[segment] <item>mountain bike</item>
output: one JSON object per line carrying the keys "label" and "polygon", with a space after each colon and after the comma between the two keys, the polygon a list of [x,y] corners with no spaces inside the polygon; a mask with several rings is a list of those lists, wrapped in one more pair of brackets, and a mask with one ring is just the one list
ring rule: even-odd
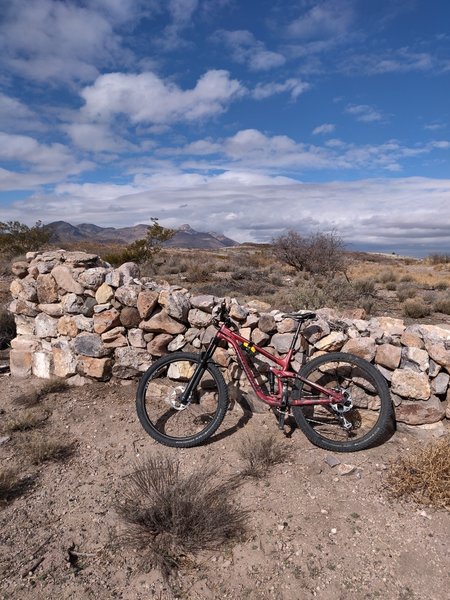
{"label": "mountain bike", "polygon": [[348,452],[362,450],[380,443],[387,437],[393,422],[393,409],[388,386],[385,379],[373,365],[357,356],[340,352],[331,352],[311,359],[296,372],[290,366],[303,323],[316,317],[313,312],[296,312],[283,315],[296,321],[296,329],[288,352],[281,358],[240,335],[224,303],[213,310],[214,324],[218,330],[203,353],[175,352],[156,360],[140,379],[136,396],[136,406],[139,419],[146,432],[157,441],[170,447],[187,448],[201,444],[213,435],[222,422],[229,406],[228,387],[214,357],[215,350],[221,345],[232,346],[236,359],[257,397],[271,407],[277,415],[279,428],[284,429],[286,417],[292,414],[298,426],[313,444],[331,451]]}

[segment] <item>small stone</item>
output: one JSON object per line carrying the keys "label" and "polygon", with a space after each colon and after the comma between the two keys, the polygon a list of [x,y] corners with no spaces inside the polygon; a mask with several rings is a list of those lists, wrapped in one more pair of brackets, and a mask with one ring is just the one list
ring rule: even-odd
{"label": "small stone", "polygon": [[327,455],[324,460],[329,466],[333,468],[341,464],[341,461],[333,455]]}
{"label": "small stone", "polygon": [[356,470],[356,466],[354,465],[342,463],[343,464],[338,465],[337,468],[337,472],[342,476],[347,476],[353,474]]}
{"label": "small stone", "polygon": [[11,440],[11,437],[9,436],[1,436],[0,439],[0,445],[2,445],[6,443]]}

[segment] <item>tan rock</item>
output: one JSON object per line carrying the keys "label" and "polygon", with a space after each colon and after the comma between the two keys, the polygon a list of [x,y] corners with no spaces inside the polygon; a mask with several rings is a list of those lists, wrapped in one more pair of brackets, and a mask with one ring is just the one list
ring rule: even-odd
{"label": "tan rock", "polygon": [[137,303],[137,308],[142,319],[147,319],[152,313],[156,306],[159,296],[159,292],[154,291],[150,290],[146,290],[141,292],[138,296]]}
{"label": "tan rock", "polygon": [[238,321],[245,321],[248,315],[248,310],[244,307],[233,303],[230,308],[230,317]]}
{"label": "tan rock", "polygon": [[35,335],[40,338],[52,337],[56,337],[58,333],[58,319],[52,317],[44,313],[41,313],[36,316],[35,321]]}
{"label": "tan rock", "polygon": [[27,352],[31,353],[39,349],[41,345],[41,340],[31,335],[21,335],[11,340],[11,348],[18,351]]}
{"label": "tan rock", "polygon": [[333,331],[328,335],[317,341],[314,345],[318,350],[335,351],[340,350],[346,341],[347,337],[343,332]]}
{"label": "tan rock", "polygon": [[72,338],[76,337],[79,331],[75,321],[74,317],[67,315],[63,315],[58,321],[57,329],[59,334],[63,336],[73,337]]}
{"label": "tan rock", "polygon": [[429,368],[429,357],[426,351],[416,347],[405,347],[402,351],[402,356],[404,360],[405,366],[402,361],[402,367],[409,366],[416,367],[422,371],[426,372]]}
{"label": "tan rock", "polygon": [[61,288],[66,291],[72,293],[79,295],[83,294],[84,290],[83,286],[74,279],[72,270],[68,267],[63,265],[57,265],[52,269],[51,274],[54,278],[59,288]]}
{"label": "tan rock", "polygon": [[277,331],[277,323],[272,315],[266,313],[261,315],[258,324],[258,329],[264,333],[269,334],[273,333]]}
{"label": "tan rock", "polygon": [[377,322],[378,327],[386,334],[392,336],[401,336],[406,328],[403,320],[390,317],[379,317],[373,320]]}
{"label": "tan rock", "polygon": [[167,347],[172,340],[173,340],[173,336],[165,333],[163,333],[154,337],[147,345],[147,352],[153,356],[158,357],[166,355],[168,352]]}
{"label": "tan rock", "polygon": [[108,285],[107,283],[103,283],[97,290],[95,294],[95,299],[98,304],[105,304],[109,302],[114,296],[114,292],[113,288]]}
{"label": "tan rock", "polygon": [[115,295],[115,299],[123,305],[131,307],[136,307],[139,294],[142,289],[142,285],[133,284],[129,284],[120,287],[116,289]]}
{"label": "tan rock", "polygon": [[425,348],[423,340],[419,334],[413,332],[406,329],[402,335],[400,339],[402,345],[409,347],[416,347],[421,349]]}
{"label": "tan rock", "polygon": [[159,304],[164,307],[169,315],[170,316],[180,321],[186,321],[189,311],[191,307],[191,303],[186,295],[186,294],[176,291],[175,292],[164,290],[159,295]]}
{"label": "tan rock", "polygon": [[212,322],[212,315],[199,309],[195,308],[189,311],[188,316],[188,320],[191,326],[197,328],[205,328],[209,326]]}
{"label": "tan rock", "polygon": [[251,341],[256,344],[260,346],[265,346],[268,342],[270,339],[270,335],[262,331],[258,328],[257,328],[252,331],[251,337]]}
{"label": "tan rock", "polygon": [[376,349],[375,362],[380,365],[381,365],[390,369],[395,369],[399,366],[401,358],[401,348],[397,346],[390,344],[380,344]]}
{"label": "tan rock", "polygon": [[35,377],[47,379],[51,378],[53,373],[53,358],[51,353],[42,351],[39,351],[32,354],[32,372]]}
{"label": "tan rock", "polygon": [[14,350],[14,349],[10,351],[10,372],[13,377],[23,378],[30,377],[32,372],[32,352],[28,352],[20,350]]}
{"label": "tan rock", "polygon": [[93,319],[94,321],[94,332],[99,334],[103,333],[120,325],[120,315],[119,311],[114,308],[102,312],[94,315]]}
{"label": "tan rock", "polygon": [[77,360],[77,371],[80,375],[94,378],[100,380],[106,380],[111,377],[112,361],[110,358],[95,358],[87,356],[79,356]]}
{"label": "tan rock", "polygon": [[120,321],[122,325],[128,329],[133,328],[137,328],[140,322],[141,322],[141,318],[138,309],[134,307],[126,306],[121,310],[120,317]]}
{"label": "tan rock", "polygon": [[29,268],[28,262],[24,261],[17,261],[12,264],[11,270],[13,274],[17,277],[22,278],[26,277],[28,274],[28,266]]}
{"label": "tan rock", "polygon": [[277,324],[277,330],[279,334],[295,332],[297,325],[296,321],[294,319],[288,318],[284,318],[278,323]]}
{"label": "tan rock", "polygon": [[411,425],[419,425],[438,422],[445,416],[445,407],[436,396],[431,396],[429,400],[425,402],[420,401],[412,402],[405,400],[398,406],[395,409],[396,420]]}
{"label": "tan rock", "polygon": [[58,301],[58,285],[54,277],[50,274],[40,274],[37,278],[36,282],[36,286],[38,301],[41,304],[49,304],[54,303]]}
{"label": "tan rock", "polygon": [[138,348],[144,348],[146,347],[146,343],[144,339],[144,332],[140,329],[137,328],[133,328],[128,331],[128,339],[131,346]]}
{"label": "tan rock", "polygon": [[450,350],[446,348],[443,342],[436,342],[425,340],[426,349],[430,357],[437,363],[443,367],[448,371],[450,371]]}
{"label": "tan rock", "polygon": [[72,376],[76,374],[76,369],[77,361],[75,356],[68,341],[59,339],[52,343],[53,366],[54,374],[55,376],[64,378]]}
{"label": "tan rock", "polygon": [[431,393],[431,387],[427,375],[421,371],[420,373],[407,369],[397,369],[392,373],[391,384],[391,391],[396,394],[404,398],[409,398],[417,400],[429,400]]}
{"label": "tan rock", "polygon": [[175,335],[186,332],[186,327],[168,315],[164,309],[158,313],[154,314],[149,320],[140,322],[140,328],[146,331],[156,333],[167,333],[173,335]]}
{"label": "tan rock", "polygon": [[38,304],[38,309],[42,312],[52,317],[61,317],[63,313],[63,308],[61,303],[56,303],[54,304]]}
{"label": "tan rock", "polygon": [[353,354],[370,362],[374,359],[376,351],[376,347],[375,340],[370,337],[365,337],[361,338],[357,338],[349,340],[342,348],[342,352]]}

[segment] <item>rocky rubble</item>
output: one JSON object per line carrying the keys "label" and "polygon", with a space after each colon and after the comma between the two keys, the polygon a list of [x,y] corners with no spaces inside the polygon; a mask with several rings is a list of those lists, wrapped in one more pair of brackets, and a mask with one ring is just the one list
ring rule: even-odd
{"label": "rocky rubble", "polygon": [[[141,278],[136,263],[125,263],[116,270],[92,253],[57,251],[27,254],[27,260],[15,263],[12,268],[15,277],[10,288],[13,299],[8,309],[16,316],[17,336],[11,343],[10,364],[12,375],[18,377],[65,378],[75,386],[92,380],[129,379],[137,377],[147,369],[154,359],[174,350],[197,351],[208,344],[215,332],[212,322],[212,308],[221,300],[210,295],[192,295],[185,289],[156,283],[146,278]],[[329,351],[349,352],[374,363],[389,383],[398,421],[408,425],[439,429],[450,416],[450,331],[441,327],[426,325],[406,326],[402,320],[388,317],[373,318],[369,320],[340,317],[331,309],[321,309],[315,321],[306,324],[303,331],[305,340],[298,340],[292,366],[299,368],[307,356],[314,356]],[[233,299],[229,299],[230,313],[243,336],[279,355],[288,352],[296,323],[265,303],[253,301],[242,307]],[[239,386],[230,386],[231,395],[243,400],[256,412],[263,408],[233,358],[233,352],[218,347],[216,358],[228,382],[239,381]]]}

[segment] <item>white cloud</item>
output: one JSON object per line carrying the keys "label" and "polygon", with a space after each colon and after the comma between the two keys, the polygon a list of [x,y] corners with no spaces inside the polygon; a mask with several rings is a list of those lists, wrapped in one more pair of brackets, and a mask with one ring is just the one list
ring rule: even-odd
{"label": "white cloud", "polygon": [[83,5],[73,2],[62,2],[54,0],[16,0],[8,7],[6,2],[0,25],[0,50],[3,62],[12,72],[37,81],[47,81],[70,82],[74,80],[87,81],[93,79],[98,73],[98,65],[122,64],[131,58],[131,53],[123,45],[117,28],[131,20],[140,18],[143,0],[109,0],[97,0]]}
{"label": "white cloud", "polygon": [[333,133],[335,130],[335,125],[333,124],[325,123],[321,125],[316,127],[312,132],[314,135],[327,134]]}
{"label": "white cloud", "polygon": [[228,48],[231,52],[231,58],[235,61],[242,64],[246,64],[251,71],[263,71],[272,69],[284,65],[286,59],[281,53],[267,50],[264,43],[257,40],[251,32],[246,30],[226,31],[222,30],[216,32],[213,39],[216,41],[222,41]]}
{"label": "white cloud", "polygon": [[252,97],[257,100],[261,100],[277,94],[289,92],[293,100],[295,100],[304,92],[311,88],[310,84],[294,77],[286,80],[282,83],[278,82],[272,82],[264,84],[261,83],[257,85],[251,93]]}
{"label": "white cloud", "polygon": [[383,121],[385,118],[380,111],[368,105],[357,105],[351,104],[346,107],[345,112],[355,117],[358,121],[365,122],[374,122]]}
{"label": "white cloud", "polygon": [[88,222],[117,227],[148,221],[150,201],[153,214],[158,215],[165,226],[178,226],[186,222],[201,231],[222,229],[229,236],[240,241],[267,241],[286,229],[293,228],[301,231],[335,229],[349,244],[368,245],[384,250],[420,252],[422,246],[426,254],[434,248],[447,248],[450,241],[450,180],[423,178],[368,179],[356,181],[340,181],[325,183],[302,183],[296,180],[243,171],[229,171],[219,175],[202,176],[172,171],[168,174],[161,173],[140,178],[139,182],[118,186],[100,184],[60,185],[51,196],[36,195],[9,208],[5,218],[24,220],[31,223],[40,218],[47,222],[61,218],[73,223]]}
{"label": "white cloud", "polygon": [[308,40],[327,39],[343,35],[348,31],[354,19],[354,12],[352,7],[352,3],[348,0],[326,0],[317,3],[288,26],[287,31],[290,36],[303,40]]}
{"label": "white cloud", "polygon": [[6,95],[0,92],[0,128],[5,132],[12,132],[21,130],[30,131],[44,129],[37,115],[27,106],[17,99]]}
{"label": "white cloud", "polygon": [[230,102],[244,93],[244,87],[236,80],[230,79],[228,71],[212,70],[204,74],[193,89],[183,90],[173,83],[166,82],[153,73],[149,72],[138,74],[112,73],[100,76],[93,85],[84,89],[81,94],[85,101],[81,114],[85,121],[107,123],[120,114],[125,115],[133,124],[144,123],[162,124],[202,119],[223,112]]}
{"label": "white cloud", "polygon": [[415,71],[429,71],[438,66],[438,62],[431,54],[424,52],[417,52],[405,47],[397,49],[390,49],[383,52],[375,52],[371,54],[358,54],[347,57],[339,62],[339,70],[351,74],[376,75],[391,73],[405,73]]}
{"label": "white cloud", "polygon": [[[76,160],[71,151],[60,143],[44,144],[40,143],[35,139],[29,136],[0,133],[0,160],[6,164],[11,163],[11,170],[1,168],[0,175],[0,190],[29,189],[36,185],[40,185],[44,183],[51,183],[62,180],[69,175],[74,175],[92,167],[92,163]],[[17,163],[21,166],[17,170]],[[23,172],[24,166],[27,171]]]}

